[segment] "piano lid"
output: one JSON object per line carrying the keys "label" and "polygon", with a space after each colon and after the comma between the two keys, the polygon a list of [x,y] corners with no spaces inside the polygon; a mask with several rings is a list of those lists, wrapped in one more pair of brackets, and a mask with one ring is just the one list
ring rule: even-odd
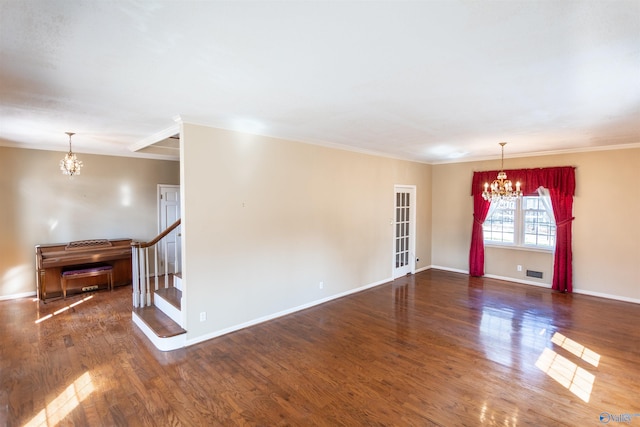
{"label": "piano lid", "polygon": [[65,250],[84,250],[88,249],[97,248],[111,247],[112,243],[107,239],[94,239],[90,240],[85,240],[75,241],[71,242],[66,245]]}

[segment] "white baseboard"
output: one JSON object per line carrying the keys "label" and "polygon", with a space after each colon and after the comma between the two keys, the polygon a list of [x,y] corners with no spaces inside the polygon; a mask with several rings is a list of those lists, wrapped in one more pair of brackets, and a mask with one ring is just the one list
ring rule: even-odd
{"label": "white baseboard", "polygon": [[547,288],[551,289],[551,284],[520,279],[509,277],[494,275],[489,274],[485,274],[483,277],[512,282],[528,285],[530,285]]}
{"label": "white baseboard", "polygon": [[[598,292],[583,290],[573,287],[573,293],[620,301],[640,304],[640,299],[633,298]],[[551,289],[551,284],[519,279],[509,277],[487,274],[482,277],[484,277],[511,282],[541,287]],[[467,271],[440,266],[431,265],[429,268],[468,274],[468,271]]]}
{"label": "white baseboard", "polygon": [[640,299],[637,299],[628,297],[620,296],[609,294],[584,290],[574,288],[573,293],[586,295],[603,298],[626,302],[634,303],[636,304],[640,304]]}
{"label": "white baseboard", "polygon": [[[483,277],[512,282],[523,284],[549,288],[552,286],[549,284],[543,283],[502,276],[489,274],[485,274]],[[447,267],[434,265],[428,267],[430,268],[469,275],[469,271],[465,270]]]}
{"label": "white baseboard", "polygon": [[197,337],[186,341],[185,346],[189,346],[240,330],[252,326],[290,314],[340,298],[369,289],[392,281],[392,278],[388,278],[357,288],[353,289],[318,300],[289,309],[265,316],[208,334]]}
{"label": "white baseboard", "polygon": [[24,293],[16,294],[4,296],[0,296],[0,300],[10,300],[23,298],[30,297],[34,297],[36,296],[36,292],[28,292]]}
{"label": "white baseboard", "polygon": [[458,269],[454,268],[447,267],[436,265],[432,265],[428,268],[453,272],[467,274],[469,274],[469,271],[467,270]]}
{"label": "white baseboard", "polygon": [[[579,289],[574,287],[572,293],[576,294],[580,294],[626,302],[640,304],[640,299],[638,299],[610,294]],[[514,278],[494,275],[486,274],[485,273],[484,277],[507,281],[512,282],[541,287],[551,289],[552,284],[537,282],[526,280],[522,280]]]}

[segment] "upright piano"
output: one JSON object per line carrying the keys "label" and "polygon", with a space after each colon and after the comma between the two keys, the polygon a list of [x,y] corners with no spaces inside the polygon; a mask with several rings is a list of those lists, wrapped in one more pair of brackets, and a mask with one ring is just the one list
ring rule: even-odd
{"label": "upright piano", "polygon": [[[131,256],[131,239],[95,239],[70,242],[65,244],[50,244],[36,245],[37,294],[39,299],[43,300],[54,295],[61,294],[61,277],[64,270],[87,268],[98,265],[107,264],[112,267],[113,285],[118,286],[130,284],[132,279]],[[106,285],[100,277],[89,277],[79,283],[79,288],[93,288],[97,286]]]}

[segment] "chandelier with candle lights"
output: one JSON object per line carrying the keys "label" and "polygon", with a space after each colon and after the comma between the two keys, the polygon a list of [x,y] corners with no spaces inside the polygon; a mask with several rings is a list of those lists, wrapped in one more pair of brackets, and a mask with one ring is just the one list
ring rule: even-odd
{"label": "chandelier with candle lights", "polygon": [[508,179],[503,167],[504,161],[504,147],[507,142],[500,142],[499,144],[502,150],[501,163],[501,168],[497,176],[497,179],[490,184],[486,181],[484,185],[484,190],[482,193],[483,198],[488,201],[511,200],[515,199],[518,197],[522,196],[521,186],[520,182],[516,182],[514,191],[512,182]]}
{"label": "chandelier with candle lights", "polygon": [[72,132],[65,132],[69,137],[69,152],[65,156],[60,162],[60,168],[63,174],[72,177],[80,174],[80,171],[83,165],[82,161],[78,160],[76,154],[72,152],[71,142],[71,138],[74,133]]}

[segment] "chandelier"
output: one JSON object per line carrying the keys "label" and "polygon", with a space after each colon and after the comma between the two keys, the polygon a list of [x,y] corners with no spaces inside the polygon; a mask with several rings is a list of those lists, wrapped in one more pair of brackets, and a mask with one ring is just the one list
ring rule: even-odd
{"label": "chandelier", "polygon": [[72,177],[75,175],[79,175],[81,169],[83,165],[82,161],[78,160],[76,154],[72,152],[71,143],[71,138],[74,133],[72,132],[65,132],[69,137],[69,152],[65,156],[60,162],[60,168],[63,174]]}
{"label": "chandelier", "polygon": [[508,179],[503,167],[504,159],[504,147],[507,142],[500,142],[499,144],[502,150],[501,164],[501,168],[497,176],[497,179],[490,184],[485,182],[482,194],[483,199],[489,201],[512,200],[523,195],[522,194],[520,182],[516,182],[516,187],[514,192],[512,182]]}

